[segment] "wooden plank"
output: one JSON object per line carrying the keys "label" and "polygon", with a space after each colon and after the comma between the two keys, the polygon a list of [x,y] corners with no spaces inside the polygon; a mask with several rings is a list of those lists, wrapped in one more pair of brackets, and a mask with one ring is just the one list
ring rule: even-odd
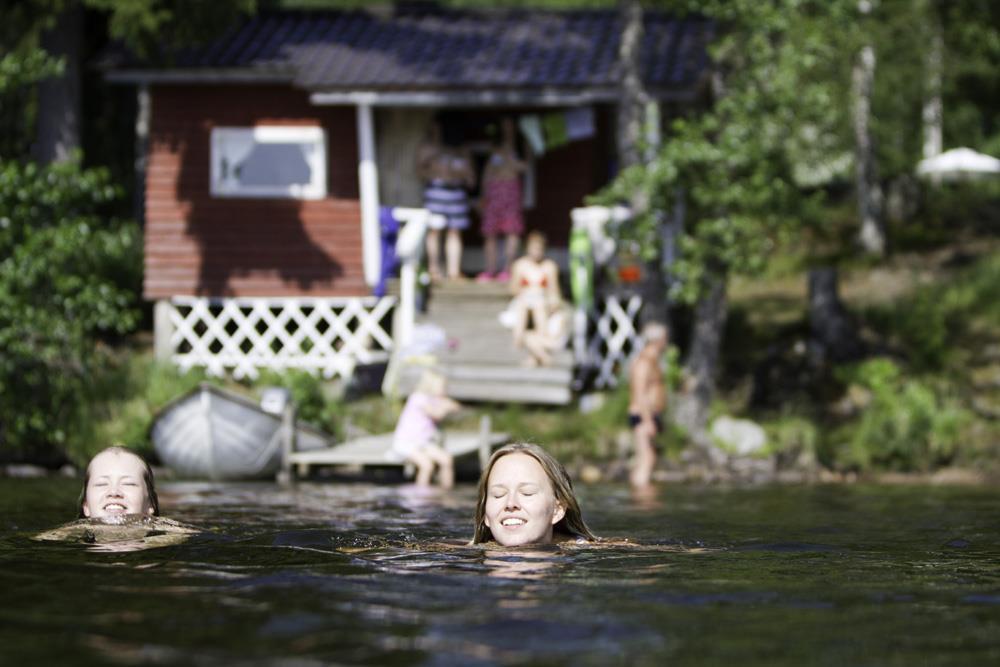
{"label": "wooden plank", "polygon": [[[404,466],[405,462],[400,460],[391,454],[393,433],[358,437],[348,442],[328,449],[291,453],[290,460],[293,465],[359,465]],[[481,434],[477,432],[457,432],[445,431],[444,446],[447,451],[456,457],[478,452]],[[505,443],[510,439],[506,433],[492,433],[487,437],[490,447]]]}
{"label": "wooden plank", "polygon": [[568,385],[497,382],[484,382],[465,380],[449,382],[448,389],[449,395],[457,400],[470,401],[536,403],[558,405],[568,405],[572,399],[572,393]]}

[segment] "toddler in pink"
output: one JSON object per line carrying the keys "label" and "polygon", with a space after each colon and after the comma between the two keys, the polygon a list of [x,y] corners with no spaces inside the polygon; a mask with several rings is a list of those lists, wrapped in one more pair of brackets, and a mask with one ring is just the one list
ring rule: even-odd
{"label": "toddler in pink", "polygon": [[437,424],[450,414],[462,408],[459,404],[446,396],[446,379],[433,371],[425,371],[415,390],[408,399],[398,420],[393,439],[392,454],[400,459],[414,464],[417,469],[416,482],[417,486],[429,486],[436,466],[438,473],[438,483],[443,489],[452,488],[454,481],[453,458],[440,444],[440,431]]}

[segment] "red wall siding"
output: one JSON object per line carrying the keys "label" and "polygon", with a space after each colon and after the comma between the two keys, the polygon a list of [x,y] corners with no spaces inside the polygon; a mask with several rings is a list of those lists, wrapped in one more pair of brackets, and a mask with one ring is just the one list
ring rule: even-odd
{"label": "red wall siding", "polygon": [[[354,107],[313,107],[304,92],[277,86],[153,86],[149,154],[146,181],[145,273],[144,294],[149,300],[179,295],[234,296],[317,296],[369,294],[363,276]],[[215,198],[210,195],[210,132],[214,126],[249,126],[266,124],[320,125],[326,129],[328,144],[328,195],[324,200],[249,199]]]}
{"label": "red wall siding", "polygon": [[609,107],[600,106],[595,109],[595,136],[585,140],[572,141],[558,148],[550,149],[538,159],[536,167],[536,205],[532,210],[526,211],[525,218],[527,228],[545,232],[549,246],[567,247],[571,227],[570,210],[585,205],[584,198],[598,191],[610,181],[612,155],[611,144],[613,139]]}

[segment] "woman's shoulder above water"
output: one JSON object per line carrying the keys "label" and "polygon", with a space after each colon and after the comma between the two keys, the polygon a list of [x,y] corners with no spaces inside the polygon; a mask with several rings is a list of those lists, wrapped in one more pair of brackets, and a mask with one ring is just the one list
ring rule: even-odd
{"label": "woman's shoulder above water", "polygon": [[36,535],[32,539],[42,541],[82,542],[92,544],[137,540],[164,535],[186,536],[202,532],[199,528],[164,517],[143,515],[126,515],[119,517],[98,519],[92,518],[79,519]]}

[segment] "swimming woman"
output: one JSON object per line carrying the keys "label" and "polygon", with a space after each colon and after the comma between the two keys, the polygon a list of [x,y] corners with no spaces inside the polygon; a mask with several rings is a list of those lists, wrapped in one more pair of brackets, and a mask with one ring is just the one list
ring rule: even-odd
{"label": "swimming woman", "polygon": [[473,544],[487,543],[492,540],[503,546],[539,545],[565,541],[588,542],[597,540],[585,524],[568,475],[564,467],[540,446],[528,443],[513,443],[505,446],[494,452],[481,476],[478,487]]}
{"label": "swimming woman", "polygon": [[196,528],[161,517],[152,469],[140,456],[125,447],[111,446],[96,454],[88,464],[78,505],[78,520],[38,535],[33,539],[55,541],[80,541],[108,551],[135,550],[178,543],[189,535],[200,531]]}
{"label": "swimming woman", "polygon": [[159,516],[159,507],[153,473],[149,465],[135,453],[121,446],[112,446],[103,450],[93,457],[87,467],[79,502],[78,518],[113,519],[128,515]]}

